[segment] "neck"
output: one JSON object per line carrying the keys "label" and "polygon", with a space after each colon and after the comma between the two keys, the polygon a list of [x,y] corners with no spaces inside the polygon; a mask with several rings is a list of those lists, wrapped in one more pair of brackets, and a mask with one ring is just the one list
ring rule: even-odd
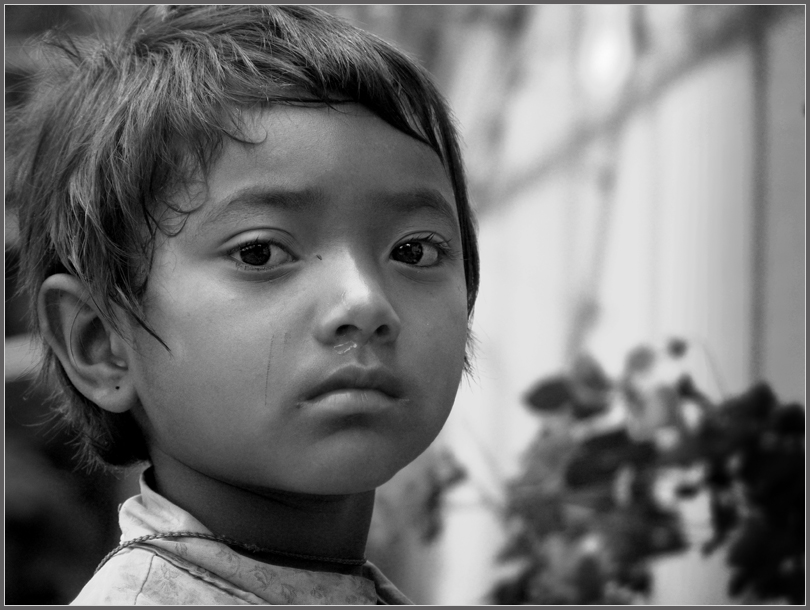
{"label": "neck", "polygon": [[[313,495],[266,489],[245,488],[213,478],[188,467],[156,449],[151,456],[154,475],[153,485],[156,491],[193,516],[215,534],[260,547],[261,552],[249,552],[240,548],[233,548],[238,552],[269,563],[304,569],[360,574],[363,568],[329,561],[329,558],[358,559],[363,557],[374,503],[374,491],[345,495]],[[288,557],[284,553],[312,556],[312,559]]]}

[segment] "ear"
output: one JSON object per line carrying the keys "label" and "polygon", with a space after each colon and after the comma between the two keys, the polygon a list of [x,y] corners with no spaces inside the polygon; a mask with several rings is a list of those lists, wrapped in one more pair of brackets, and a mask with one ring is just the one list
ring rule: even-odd
{"label": "ear", "polygon": [[57,274],[48,277],[41,286],[38,302],[38,314],[43,336],[52,349],[76,389],[89,400],[105,410],[116,413],[126,412],[136,404],[137,396],[130,365],[132,351],[129,344],[100,314],[89,293],[78,279],[68,274]]}

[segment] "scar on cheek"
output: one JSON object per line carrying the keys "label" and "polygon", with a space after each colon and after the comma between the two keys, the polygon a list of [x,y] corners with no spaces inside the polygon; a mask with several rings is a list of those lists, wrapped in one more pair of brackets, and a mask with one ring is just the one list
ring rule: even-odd
{"label": "scar on cheek", "polygon": [[268,361],[266,373],[265,386],[265,406],[269,405],[268,404],[269,386],[272,361],[273,361],[272,354],[273,338],[271,335],[268,351]]}

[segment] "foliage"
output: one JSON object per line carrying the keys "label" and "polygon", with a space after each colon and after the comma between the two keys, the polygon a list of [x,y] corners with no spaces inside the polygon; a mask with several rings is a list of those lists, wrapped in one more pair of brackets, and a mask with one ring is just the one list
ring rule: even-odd
{"label": "foliage", "polygon": [[490,595],[497,604],[630,604],[651,592],[650,559],[687,549],[686,535],[676,503],[663,502],[657,490],[663,477],[677,469],[702,472],[701,478],[677,486],[677,497],[684,498],[706,492],[710,501],[713,535],[702,547],[706,554],[724,547],[731,572],[729,594],[757,600],[804,604],[804,408],[797,404],[782,405],[768,385],[762,382],[744,393],[715,405],[683,370],[673,376],[667,366],[681,359],[689,347],[683,341],[673,341],[660,353],[644,346],[630,352],[620,379],[610,381],[596,361],[587,356],[579,357],[570,373],[543,380],[526,395],[526,402],[542,419],[541,431],[526,453],[524,471],[509,485],[507,519],[512,534],[499,559],[518,566],[512,577],[501,580]]}
{"label": "foliage", "polygon": [[[704,552],[711,552],[726,542],[728,546],[728,562],[732,570],[729,592],[733,595],[752,595],[755,599],[803,604],[805,597],[805,417],[804,408],[798,404],[781,404],[767,383],[760,383],[741,395],[725,401],[707,419],[690,443],[685,443],[672,457],[687,463],[697,461],[706,464],[706,477],[696,486],[686,486],[679,491],[686,496],[704,489],[710,494],[714,537],[704,545]],[[696,396],[699,392],[685,379],[680,389],[682,396]]]}

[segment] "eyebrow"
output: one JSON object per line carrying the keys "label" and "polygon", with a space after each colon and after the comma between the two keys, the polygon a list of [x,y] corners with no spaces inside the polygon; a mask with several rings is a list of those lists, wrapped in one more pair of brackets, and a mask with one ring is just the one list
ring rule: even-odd
{"label": "eyebrow", "polygon": [[222,205],[213,210],[203,217],[200,227],[231,220],[240,220],[253,209],[269,206],[284,209],[299,210],[313,207],[326,201],[325,194],[319,189],[290,190],[263,186],[250,186],[239,190],[227,197]]}
{"label": "eyebrow", "polygon": [[400,213],[409,214],[425,210],[434,213],[455,225],[459,223],[454,206],[450,204],[439,190],[428,188],[418,188],[408,191],[380,194],[378,199],[396,208]]}
{"label": "eyebrow", "polygon": [[[251,186],[239,190],[226,198],[223,204],[203,217],[200,227],[208,226],[212,224],[234,220],[241,220],[253,210],[267,206],[294,211],[304,211],[326,205],[328,198],[323,190],[316,188],[309,188],[298,190],[261,186]],[[393,207],[399,214],[409,215],[425,210],[454,225],[459,223],[455,208],[438,189],[419,187],[411,190],[371,193],[368,197],[385,205]]]}

